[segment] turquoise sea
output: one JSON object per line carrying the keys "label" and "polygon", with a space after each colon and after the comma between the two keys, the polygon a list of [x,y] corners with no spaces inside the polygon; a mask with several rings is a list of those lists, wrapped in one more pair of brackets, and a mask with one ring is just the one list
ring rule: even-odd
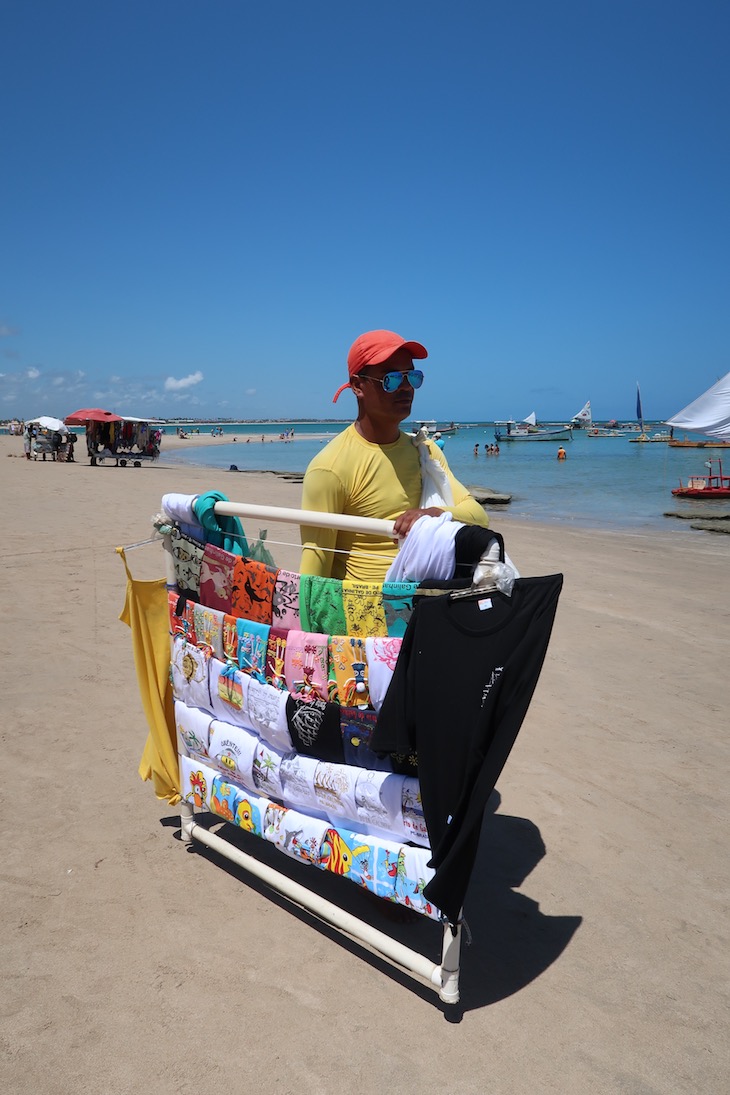
{"label": "turquoise sea", "polygon": [[[485,455],[484,446],[494,442],[494,423],[463,424],[455,435],[447,436],[444,452],[456,477],[467,486],[487,487],[513,496],[507,510],[511,515],[543,522],[566,522],[579,527],[642,531],[686,529],[686,523],[663,517],[666,510],[716,513],[729,508],[725,502],[684,502],[671,496],[671,489],[690,475],[704,474],[705,460],[725,456],[725,472],[730,471],[730,454],[721,450],[677,449],[662,443],[630,443],[629,436],[593,438],[581,430],[573,431],[573,442],[563,442],[568,459],[557,461],[558,442],[514,442],[501,444],[499,455]],[[164,454],[167,463],[192,463],[217,469],[262,470],[301,472],[326,441],[346,427],[345,422],[316,422],[236,423],[221,426],[230,442]],[[244,500],[245,480],[239,483],[213,474],[210,486],[223,490],[233,499]],[[293,428],[294,441],[261,442],[261,435],[272,436]],[[664,428],[659,424],[645,424],[648,434]],[[199,426],[201,434],[210,433],[210,426]],[[167,425],[168,432],[175,432],[175,425]]]}

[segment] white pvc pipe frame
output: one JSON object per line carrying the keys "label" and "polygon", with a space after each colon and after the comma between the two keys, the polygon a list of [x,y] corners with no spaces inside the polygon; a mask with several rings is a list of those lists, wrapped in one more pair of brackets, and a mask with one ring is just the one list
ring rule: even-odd
{"label": "white pvc pipe frame", "polygon": [[[461,925],[444,924],[441,963],[437,965],[420,953],[409,948],[276,870],[237,848],[224,838],[195,823],[193,805],[183,800],[181,804],[181,833],[183,842],[190,845],[195,839],[264,882],[277,892],[314,914],[323,921],[372,948],[396,964],[424,979],[439,990],[439,997],[445,1004],[456,1005],[459,1000]],[[216,514],[327,528],[389,537],[393,535],[393,522],[288,508],[230,502],[216,502],[214,509]],[[168,581],[171,586],[176,584],[171,539],[167,534],[164,538]]]}

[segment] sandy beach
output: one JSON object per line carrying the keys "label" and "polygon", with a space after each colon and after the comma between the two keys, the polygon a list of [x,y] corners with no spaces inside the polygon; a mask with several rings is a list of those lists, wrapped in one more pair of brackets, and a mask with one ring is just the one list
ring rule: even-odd
{"label": "sandy beach", "polygon": [[[473,944],[463,947],[459,1022],[447,1021],[436,994],[208,854],[188,852],[178,839],[178,818],[136,774],[147,731],[135,678],[129,630],[117,620],[125,599],[125,574],[114,548],[147,539],[163,493],[220,489],[236,500],[298,506],[302,487],[276,476],[154,464],[137,469],[24,460],[20,438],[1,437],[0,456],[6,561],[2,574],[3,731],[2,1016],[1,1089],[13,1095],[239,1092],[328,1095],[345,1091],[520,1095],[535,1093],[719,1093],[727,1090],[730,857],[728,853],[728,575],[730,540],[677,529],[652,537],[527,524],[499,511],[491,518],[524,576],[563,571],[566,582],[543,675],[498,789],[498,806],[485,822],[480,855],[465,909]],[[332,879],[344,904],[384,930],[438,953],[440,932],[433,923],[391,924],[374,901],[343,880]],[[164,574],[162,548],[156,544],[127,553],[134,576],[153,579]],[[294,530],[268,527],[277,564],[298,566]],[[163,451],[217,442],[203,433],[183,441],[166,434]]]}

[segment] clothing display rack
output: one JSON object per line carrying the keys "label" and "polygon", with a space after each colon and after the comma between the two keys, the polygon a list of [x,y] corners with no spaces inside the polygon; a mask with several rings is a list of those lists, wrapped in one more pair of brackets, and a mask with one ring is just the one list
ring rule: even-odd
{"label": "clothing display rack", "polygon": [[[449,923],[443,918],[443,934],[440,964],[408,947],[294,880],[286,874],[243,851],[225,836],[231,831],[228,821],[215,833],[199,822],[196,817],[209,809],[206,801],[183,794],[180,807],[182,839],[188,846],[196,842],[207,847],[260,880],[280,895],[311,913],[325,923],[368,947],[435,988],[441,1001],[448,1006],[459,1002],[461,922]],[[304,525],[382,537],[393,537],[393,521],[377,520],[279,507],[220,501],[213,506],[216,517],[236,518],[299,526]],[[175,516],[163,510],[155,525],[162,534],[166,563],[166,579],[168,590],[178,590],[174,554]],[[191,761],[183,746],[178,745],[180,767],[189,773],[198,760]],[[424,847],[422,854],[425,863],[431,853]],[[209,774],[207,780],[211,783],[214,765],[210,762]],[[303,816],[307,808],[296,806]],[[218,787],[222,775],[215,776]]]}

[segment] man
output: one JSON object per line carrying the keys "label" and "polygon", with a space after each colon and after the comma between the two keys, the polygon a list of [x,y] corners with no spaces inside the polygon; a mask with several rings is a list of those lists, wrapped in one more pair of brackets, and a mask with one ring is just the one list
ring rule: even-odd
{"label": "man", "polygon": [[[348,355],[349,380],[334,394],[333,403],[348,386],[354,393],[358,402],[357,419],[312,459],[304,478],[302,507],[306,509],[395,521],[393,537],[402,538],[422,515],[439,516],[445,509],[437,507],[419,508],[422,484],[418,450],[409,435],[400,430],[400,423],[410,418],[414,391],[423,381],[423,372],[414,368],[413,361],[427,358],[427,350],[418,342],[408,341],[391,331],[377,330],[364,333],[353,344]],[[301,573],[382,582],[394,556],[394,541],[355,533],[344,533],[307,526],[301,528],[302,546]],[[486,527],[489,521],[482,507],[452,475],[442,452],[431,442],[426,442],[430,456],[444,468],[455,503],[448,508],[457,521]]]}

